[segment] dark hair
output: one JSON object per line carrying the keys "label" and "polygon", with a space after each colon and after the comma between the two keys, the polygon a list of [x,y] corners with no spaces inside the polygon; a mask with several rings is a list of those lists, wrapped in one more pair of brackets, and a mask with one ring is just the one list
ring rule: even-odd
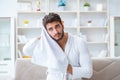
{"label": "dark hair", "polygon": [[43,19],[43,25],[46,29],[46,25],[49,23],[56,21],[60,22],[61,25],[62,23],[61,18],[58,14],[54,13],[48,13],[50,14],[46,15],[45,16]]}

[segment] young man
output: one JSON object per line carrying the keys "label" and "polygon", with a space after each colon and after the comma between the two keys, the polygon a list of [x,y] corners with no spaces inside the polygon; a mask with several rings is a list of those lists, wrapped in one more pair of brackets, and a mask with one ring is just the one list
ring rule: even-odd
{"label": "young man", "polygon": [[87,46],[85,42],[82,38],[75,36],[72,35],[66,32],[64,32],[64,26],[59,15],[55,13],[50,13],[44,17],[43,20],[43,26],[44,26],[41,33],[40,37],[35,38],[28,42],[23,48],[23,52],[24,54],[32,56],[32,62],[38,65],[40,65],[44,66],[48,68],[47,73],[47,80],[79,80],[83,78],[90,78],[92,75],[92,62],[90,58]]}

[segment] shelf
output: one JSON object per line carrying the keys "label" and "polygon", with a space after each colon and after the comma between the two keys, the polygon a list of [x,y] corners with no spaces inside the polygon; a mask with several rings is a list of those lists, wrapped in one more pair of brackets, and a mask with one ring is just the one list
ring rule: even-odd
{"label": "shelf", "polygon": [[17,0],[17,2],[23,2],[23,3],[27,2],[31,2],[33,0]]}
{"label": "shelf", "polygon": [[107,27],[104,27],[100,26],[102,27],[91,26],[85,27],[87,26],[81,26],[80,29],[107,29]]}
{"label": "shelf", "polygon": [[[25,35],[29,41],[32,38],[37,36],[40,35],[42,27],[42,20],[45,15],[51,12],[54,12],[60,15],[61,18],[64,23],[64,28],[65,32],[68,32],[74,35],[80,36],[80,34],[82,34],[84,38],[85,37],[88,42],[86,43],[90,46],[89,48],[90,52],[97,56],[100,53],[97,51],[102,50],[106,50],[109,52],[109,17],[108,0],[76,0],[78,1],[71,0],[68,2],[67,0],[67,3],[64,9],[60,9],[60,7],[58,7],[58,0],[40,0],[42,1],[41,5],[43,6],[39,7],[43,10],[37,12],[36,10],[35,12],[36,6],[36,0],[18,0],[18,4],[20,2],[28,2],[32,3],[32,5],[33,9],[29,11],[22,11],[24,12],[19,11],[17,14],[17,25],[16,29],[17,31],[16,36],[21,35]],[[87,11],[86,12],[83,6],[83,5],[86,1],[90,3],[91,5],[90,9]],[[21,43],[17,41],[17,42],[16,46],[18,47],[17,50],[19,50],[22,52],[23,45],[26,43]],[[25,19],[29,20],[30,23],[29,23],[28,27],[25,27],[23,22]],[[96,8],[97,4],[101,4],[102,5],[102,9],[100,9]],[[89,27],[87,23],[88,23],[91,19],[92,23]],[[40,24],[38,24],[38,22],[39,20]],[[23,7],[24,9],[24,6]],[[41,26],[38,26],[39,25]],[[105,42],[106,41],[108,42]]]}
{"label": "shelf", "polygon": [[19,11],[21,12],[17,12],[17,14],[46,14],[46,12],[44,11]]}
{"label": "shelf", "polygon": [[27,26],[29,27],[17,27],[17,29],[42,29],[42,27],[31,27]]}
{"label": "shelf", "polygon": [[98,13],[96,14],[105,13],[106,15],[107,11],[80,11],[80,13],[88,14],[93,13]]}
{"label": "shelf", "polygon": [[70,29],[76,29],[80,27],[78,27],[67,26],[63,28]]}
{"label": "shelf", "polygon": [[87,44],[106,44],[107,46],[108,42],[87,42]]}
{"label": "shelf", "polygon": [[[54,11],[57,13],[77,13],[79,11]],[[48,11],[51,12],[55,12],[53,11]]]}
{"label": "shelf", "polygon": [[23,43],[19,42],[16,44],[21,45],[25,45],[27,43]]}

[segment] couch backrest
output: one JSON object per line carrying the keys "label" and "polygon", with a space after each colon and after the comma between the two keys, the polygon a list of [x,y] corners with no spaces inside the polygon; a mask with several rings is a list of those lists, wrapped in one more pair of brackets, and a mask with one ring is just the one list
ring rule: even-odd
{"label": "couch backrest", "polygon": [[92,59],[93,61],[93,69],[94,73],[93,71],[93,77],[92,75],[91,79],[84,79],[87,80],[120,80],[120,58],[96,58]]}
{"label": "couch backrest", "polygon": [[[92,58],[93,64],[93,72],[94,70],[93,75],[91,78],[92,79],[83,79],[86,80],[120,80],[120,58],[98,58],[100,59],[94,58],[93,60]],[[16,64],[16,75],[15,79],[16,78],[15,80],[46,80],[46,72],[47,68],[33,64],[30,62],[30,59],[17,59]]]}

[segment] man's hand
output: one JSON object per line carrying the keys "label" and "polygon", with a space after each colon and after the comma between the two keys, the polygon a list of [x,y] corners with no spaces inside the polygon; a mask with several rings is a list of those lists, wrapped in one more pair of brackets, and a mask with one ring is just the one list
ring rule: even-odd
{"label": "man's hand", "polygon": [[68,73],[72,74],[72,67],[69,63],[67,70],[67,74]]}
{"label": "man's hand", "polygon": [[37,39],[40,40],[41,38],[41,36],[38,36]]}

